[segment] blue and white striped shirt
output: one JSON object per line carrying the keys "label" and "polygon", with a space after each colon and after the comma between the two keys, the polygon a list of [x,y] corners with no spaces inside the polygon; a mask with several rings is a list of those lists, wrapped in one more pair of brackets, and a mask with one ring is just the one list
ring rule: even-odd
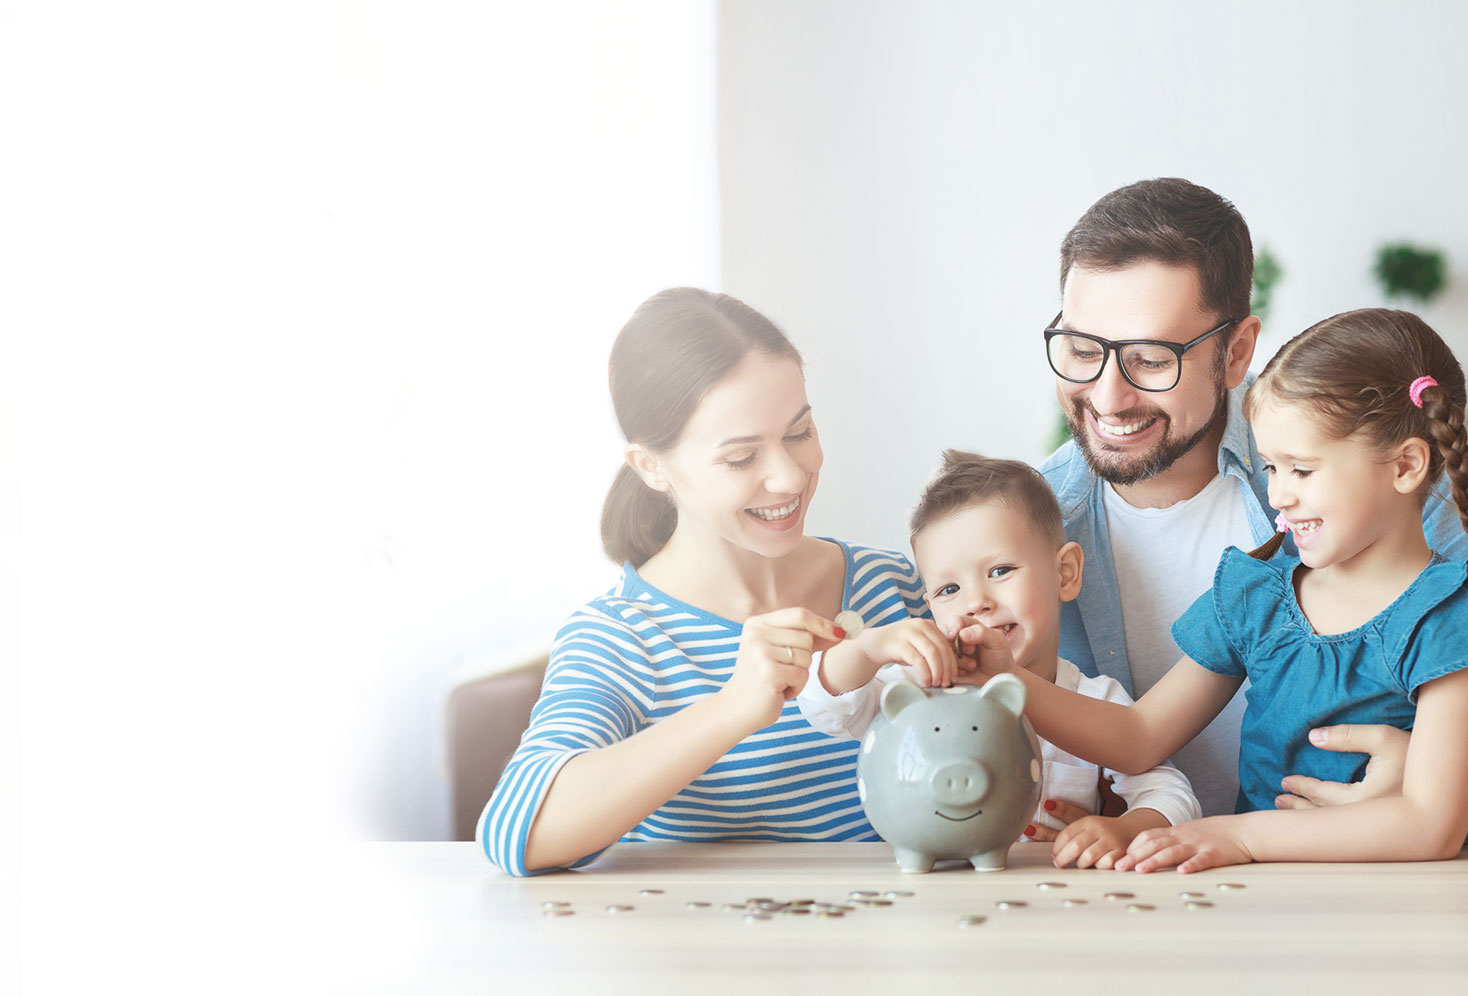
{"label": "blue and white striped shirt", "polygon": [[[523,861],[529,830],[555,774],[573,756],[623,740],[721,688],[733,673],[742,625],[672,598],[645,583],[629,563],[618,585],[579,610],[558,632],[540,696],[522,740],[479,820],[477,838],[491,862],[513,875],[528,875]],[[793,699],[775,723],[746,737],[703,774],[621,838],[626,841],[671,840],[871,841],[879,839],[866,818],[856,792],[857,741],[831,738],[810,727]],[[842,606],[860,613],[867,627],[928,615],[917,571],[902,554],[834,542],[842,547],[846,564]],[[571,865],[579,868],[601,856],[598,850]]]}

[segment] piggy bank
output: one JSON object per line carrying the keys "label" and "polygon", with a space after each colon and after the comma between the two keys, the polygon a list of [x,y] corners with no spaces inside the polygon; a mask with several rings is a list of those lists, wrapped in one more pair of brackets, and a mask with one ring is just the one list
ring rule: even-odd
{"label": "piggy bank", "polygon": [[938,859],[961,859],[981,871],[1003,870],[1009,848],[1031,820],[1040,798],[1042,765],[1040,746],[1023,713],[1026,697],[1024,683],[1012,675],[997,675],[981,687],[965,686],[928,690],[906,681],[891,683],[881,694],[881,711],[862,742],[857,768],[859,794],[871,825],[892,847],[902,872],[928,872]]}

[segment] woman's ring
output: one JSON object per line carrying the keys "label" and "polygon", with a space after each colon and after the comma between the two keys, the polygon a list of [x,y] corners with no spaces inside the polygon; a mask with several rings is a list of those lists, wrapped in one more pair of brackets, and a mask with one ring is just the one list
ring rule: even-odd
{"label": "woman's ring", "polygon": [[785,648],[787,652],[788,662],[789,664],[793,665],[794,661],[794,656],[793,647],[787,645]]}

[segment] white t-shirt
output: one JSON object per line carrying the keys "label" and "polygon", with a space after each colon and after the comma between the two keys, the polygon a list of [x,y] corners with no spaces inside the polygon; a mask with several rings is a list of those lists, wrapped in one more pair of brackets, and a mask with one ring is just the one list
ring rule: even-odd
{"label": "white t-shirt", "polygon": [[[1122,610],[1126,648],[1136,698],[1140,698],[1183,656],[1171,636],[1171,626],[1200,595],[1209,590],[1222,552],[1229,544],[1248,550],[1253,542],[1246,515],[1242,480],[1219,474],[1196,496],[1164,508],[1136,508],[1127,503],[1108,483],[1102,490]],[[1206,816],[1234,813],[1238,787],[1239,738],[1248,682],[1200,736],[1180,749],[1171,760],[1188,778]]]}

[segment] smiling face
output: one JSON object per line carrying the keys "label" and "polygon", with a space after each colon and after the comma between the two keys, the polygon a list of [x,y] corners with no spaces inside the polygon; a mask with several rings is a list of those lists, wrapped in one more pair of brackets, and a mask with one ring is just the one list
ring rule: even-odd
{"label": "smiling face", "polygon": [[823,456],[806,393],[803,373],[795,359],[754,352],[703,397],[678,442],[666,453],[656,454],[631,446],[628,457],[649,486],[671,494],[678,510],[678,540],[702,546],[725,544],[766,557],[779,557],[792,552],[802,539],[805,514],[816,488]]}
{"label": "smiling face", "polygon": [[946,635],[976,621],[1003,631],[1017,665],[1054,681],[1058,648],[1060,604],[1074,598],[1080,589],[1081,561],[1078,545],[1069,542],[1057,549],[1053,540],[1034,527],[1024,514],[1001,500],[990,500],[956,510],[929,523],[913,537],[914,554],[934,620]]}
{"label": "smiling face", "polygon": [[1306,406],[1265,401],[1253,414],[1252,425],[1268,478],[1268,501],[1281,513],[1297,545],[1302,562],[1311,569],[1360,566],[1382,552],[1381,540],[1421,527],[1414,482],[1423,475],[1403,477],[1400,461],[1354,438],[1339,439],[1326,435]]}
{"label": "smiling face", "polygon": [[[1075,441],[1097,476],[1124,487],[1169,474],[1200,475],[1199,489],[1216,471],[1216,451],[1226,419],[1226,393],[1246,372],[1257,322],[1232,331],[1239,344],[1230,350],[1223,333],[1204,341],[1184,355],[1178,386],[1163,392],[1139,391],[1122,376],[1115,353],[1109,356],[1098,380],[1080,385],[1057,378],[1057,393]],[[1116,270],[1089,269],[1076,264],[1066,277],[1061,327],[1110,340],[1157,340],[1185,344],[1230,317],[1203,312],[1201,285],[1195,268],[1144,261]],[[1250,348],[1239,365],[1235,356],[1245,344]]]}

